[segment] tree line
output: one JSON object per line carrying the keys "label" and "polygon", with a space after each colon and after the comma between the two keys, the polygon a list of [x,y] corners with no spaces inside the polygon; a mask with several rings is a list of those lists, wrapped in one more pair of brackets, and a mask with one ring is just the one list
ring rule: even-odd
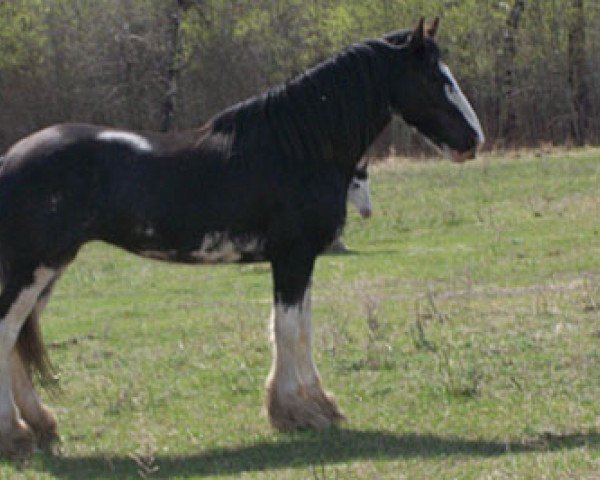
{"label": "tree line", "polygon": [[[200,125],[224,107],[276,85],[352,43],[416,24],[419,17],[441,17],[439,40],[445,58],[480,117],[490,147],[508,147],[525,145],[598,143],[600,139],[600,49],[600,2],[577,0],[109,0],[0,0],[0,150],[32,131],[57,122],[80,121],[145,130],[180,130]],[[377,145],[377,152],[413,153],[424,147],[401,121],[395,121]]]}

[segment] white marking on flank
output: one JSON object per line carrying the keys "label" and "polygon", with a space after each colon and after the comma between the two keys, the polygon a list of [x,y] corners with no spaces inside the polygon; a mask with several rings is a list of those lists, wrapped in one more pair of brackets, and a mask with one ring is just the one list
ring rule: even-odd
{"label": "white marking on flank", "polygon": [[37,147],[53,144],[61,139],[61,134],[58,126],[51,126],[30,135],[22,139],[15,144],[6,152],[5,157],[18,155],[17,156],[25,155],[33,149]]}
{"label": "white marking on flank", "polygon": [[227,233],[216,232],[206,234],[203,238],[200,247],[190,253],[191,257],[201,262],[210,263],[218,263],[222,262],[226,263],[238,261],[241,257],[241,255],[234,244],[229,238]]}
{"label": "white marking on flank", "polygon": [[446,85],[445,92],[448,100],[456,106],[462,114],[465,119],[477,134],[479,145],[484,144],[485,138],[479,120],[471,105],[461,90],[458,84],[447,65],[442,62],[439,62],[439,67],[442,73],[447,77],[450,82],[450,85]]}
{"label": "white marking on flank", "polygon": [[152,149],[150,142],[145,138],[140,135],[130,132],[111,130],[106,130],[99,133],[96,138],[103,141],[113,141],[125,143],[141,151],[151,151]]}

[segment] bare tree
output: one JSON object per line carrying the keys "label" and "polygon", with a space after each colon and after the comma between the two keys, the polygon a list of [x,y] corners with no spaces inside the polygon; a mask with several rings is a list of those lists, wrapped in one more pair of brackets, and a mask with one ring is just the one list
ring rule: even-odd
{"label": "bare tree", "polygon": [[568,81],[571,92],[571,99],[573,111],[573,116],[571,124],[572,131],[572,135],[577,145],[584,145],[587,139],[588,122],[590,109],[590,104],[587,81],[588,72],[587,65],[585,25],[586,21],[584,9],[584,0],[571,0],[571,6],[570,19],[568,29]]}
{"label": "bare tree", "polygon": [[515,0],[515,1],[507,16],[503,34],[503,49],[501,57],[502,78],[501,83],[500,137],[506,142],[514,141],[517,130],[517,110],[515,94],[515,60],[517,53],[516,37],[522,15],[525,9],[525,0]]}
{"label": "bare tree", "polygon": [[178,85],[179,67],[178,62],[181,40],[181,25],[183,10],[186,6],[185,2],[178,0],[168,12],[170,23],[167,33],[166,54],[167,69],[166,80],[166,90],[162,107],[161,122],[160,128],[164,133],[173,129],[176,112],[176,101]]}

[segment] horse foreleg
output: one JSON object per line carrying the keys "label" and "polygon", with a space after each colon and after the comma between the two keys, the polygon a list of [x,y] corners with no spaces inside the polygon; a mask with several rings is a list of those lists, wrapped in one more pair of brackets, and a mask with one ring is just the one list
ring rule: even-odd
{"label": "horse foreleg", "polygon": [[[45,267],[39,267],[33,271],[12,273],[13,277],[8,279],[0,295],[0,448],[3,453],[12,456],[28,455],[32,452],[34,436],[26,422],[22,419],[16,403],[13,391],[13,381],[15,356],[13,352],[21,327],[34,308],[41,294],[55,276],[56,271]],[[16,375],[20,379],[22,375]]]}
{"label": "horse foreleg", "polygon": [[271,320],[271,338],[273,345],[273,359],[271,371],[267,380],[267,408],[270,422],[273,427],[282,430],[305,428],[323,429],[344,418],[331,395],[325,392],[312,357],[312,335],[310,285],[312,263],[301,268],[293,267],[282,272],[279,265],[273,264],[273,273],[275,284],[275,300]]}

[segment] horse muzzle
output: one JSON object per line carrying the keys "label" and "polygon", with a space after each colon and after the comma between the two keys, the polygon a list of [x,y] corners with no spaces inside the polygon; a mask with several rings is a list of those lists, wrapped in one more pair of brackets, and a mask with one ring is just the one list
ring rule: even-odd
{"label": "horse muzzle", "polygon": [[362,208],[361,210],[360,208],[360,213],[361,217],[365,219],[370,218],[372,214],[372,210],[369,208]]}

